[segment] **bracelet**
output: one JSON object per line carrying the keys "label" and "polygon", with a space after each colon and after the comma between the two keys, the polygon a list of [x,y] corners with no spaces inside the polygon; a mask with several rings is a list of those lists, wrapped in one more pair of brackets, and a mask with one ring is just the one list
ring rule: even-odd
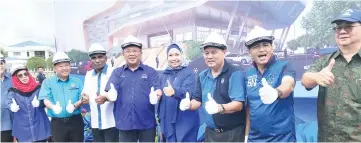
{"label": "bracelet", "polygon": [[278,93],[278,97],[280,98],[284,98],[284,96],[283,92],[276,88],[276,89]]}

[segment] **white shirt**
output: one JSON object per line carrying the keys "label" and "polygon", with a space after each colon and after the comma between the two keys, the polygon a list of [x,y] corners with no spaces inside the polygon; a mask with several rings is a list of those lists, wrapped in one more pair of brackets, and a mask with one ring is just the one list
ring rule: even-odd
{"label": "white shirt", "polygon": [[[100,109],[101,117],[100,116],[101,122],[101,128],[99,128],[98,104],[94,101],[97,96],[98,86],[98,77],[99,73],[95,74],[94,69],[92,70],[87,72],[85,76],[84,86],[83,91],[85,93],[89,96],[89,101],[91,116],[91,124],[92,128],[102,129],[106,129],[110,128],[115,127],[115,122],[113,113],[114,103],[112,102],[106,101],[104,104],[100,105]],[[103,74],[104,68],[101,74],[100,93],[100,95],[106,95],[106,93],[104,90],[111,74],[114,69],[110,66],[107,66],[106,72],[104,73]]]}

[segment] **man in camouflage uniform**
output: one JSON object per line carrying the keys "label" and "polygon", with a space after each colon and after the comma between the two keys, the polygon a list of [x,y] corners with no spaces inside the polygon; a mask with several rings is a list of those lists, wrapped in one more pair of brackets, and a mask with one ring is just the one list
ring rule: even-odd
{"label": "man in camouflage uniform", "polygon": [[352,141],[361,142],[361,49],[361,10],[351,10],[351,9],[333,21],[331,22],[337,24],[334,28],[335,34],[335,39],[339,49],[335,52],[329,55],[320,58],[314,62],[302,78],[302,84],[309,90],[320,84],[318,98],[318,142],[348,142]]}

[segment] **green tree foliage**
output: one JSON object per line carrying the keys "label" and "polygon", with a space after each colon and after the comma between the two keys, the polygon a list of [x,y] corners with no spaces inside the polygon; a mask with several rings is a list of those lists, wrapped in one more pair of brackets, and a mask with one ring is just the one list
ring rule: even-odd
{"label": "green tree foliage", "polygon": [[203,42],[195,41],[186,41],[185,43],[187,48],[186,53],[187,57],[186,57],[187,59],[192,61],[193,60],[198,58],[202,56],[202,51],[200,47],[200,46],[202,43]]}
{"label": "green tree foliage", "polygon": [[53,67],[52,61],[53,57],[49,57],[46,61],[46,65],[48,66],[45,66],[49,69],[52,69]]}
{"label": "green tree foliage", "polygon": [[33,57],[29,58],[26,65],[29,70],[35,70],[39,67],[41,66],[42,67],[46,67],[46,63],[44,58],[40,57]]}
{"label": "green tree foliage", "polygon": [[[302,45],[302,47],[320,47],[333,45],[335,44],[334,37],[334,32],[332,29],[334,25],[331,24],[331,21],[337,17],[342,14],[348,9],[356,8],[360,8],[361,6],[361,1],[335,1],[324,0],[320,1],[313,1],[313,6],[309,13],[308,13],[303,17],[301,22],[304,29],[306,29],[307,33],[307,39],[309,39],[305,46]],[[305,41],[300,43],[305,44]]]}
{"label": "green tree foliage", "polygon": [[0,52],[4,57],[8,57],[8,53],[4,51],[4,48],[0,46]]}
{"label": "green tree foliage", "polygon": [[89,60],[89,57],[87,53],[79,50],[72,49],[72,50],[67,53],[69,57],[72,61],[70,62],[81,62]]}

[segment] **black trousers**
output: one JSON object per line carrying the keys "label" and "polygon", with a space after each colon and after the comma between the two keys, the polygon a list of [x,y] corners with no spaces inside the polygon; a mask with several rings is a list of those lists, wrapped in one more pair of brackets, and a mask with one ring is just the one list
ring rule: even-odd
{"label": "black trousers", "polygon": [[151,142],[155,142],[156,130],[156,128],[150,128],[152,129],[140,130],[119,130],[119,134],[120,142]]}
{"label": "black trousers", "polygon": [[83,142],[84,140],[84,123],[81,115],[79,114],[80,115],[75,115],[71,117],[67,118],[52,118],[51,123],[51,130],[54,142]]}
{"label": "black trousers", "polygon": [[12,130],[7,130],[9,131],[1,131],[1,142],[13,142]]}
{"label": "black trousers", "polygon": [[114,127],[112,128],[102,130],[96,129],[92,129],[92,133],[94,138],[94,142],[119,142],[119,133],[118,129],[117,129]]}
{"label": "black trousers", "polygon": [[245,138],[245,125],[241,125],[232,129],[221,132],[218,129],[217,131],[214,129],[207,127],[205,133],[205,142],[244,142]]}

